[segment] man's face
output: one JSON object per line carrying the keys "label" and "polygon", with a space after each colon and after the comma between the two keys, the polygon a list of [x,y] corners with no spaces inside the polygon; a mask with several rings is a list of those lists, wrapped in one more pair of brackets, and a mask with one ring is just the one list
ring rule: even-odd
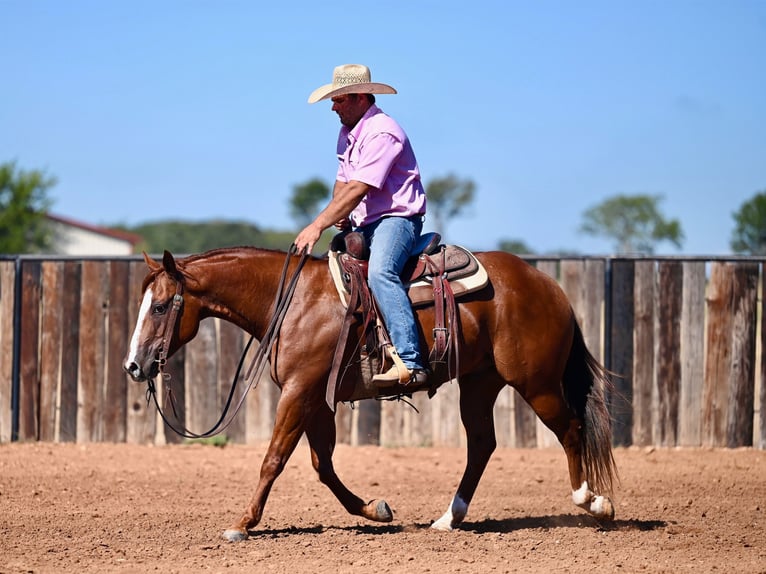
{"label": "man's face", "polygon": [[369,103],[367,99],[364,95],[356,94],[348,94],[332,98],[333,105],[332,108],[338,115],[342,124],[349,128],[353,128],[362,117],[369,107]]}

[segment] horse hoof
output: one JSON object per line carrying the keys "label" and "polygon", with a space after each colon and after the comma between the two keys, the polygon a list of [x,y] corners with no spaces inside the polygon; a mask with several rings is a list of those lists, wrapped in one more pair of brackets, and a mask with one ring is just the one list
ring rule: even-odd
{"label": "horse hoof", "polygon": [[366,506],[369,508],[374,507],[366,517],[374,521],[381,522],[391,522],[393,519],[393,513],[389,506],[385,500],[380,500],[376,502],[372,501]]}
{"label": "horse hoof", "polygon": [[237,529],[228,529],[223,532],[222,537],[225,540],[229,542],[242,542],[248,538],[248,532]]}
{"label": "horse hoof", "polygon": [[393,513],[389,506],[385,500],[380,500],[376,506],[375,512],[377,520],[383,522],[391,522],[393,519]]}
{"label": "horse hoof", "polygon": [[445,520],[442,518],[431,524],[430,528],[434,530],[445,532],[452,532],[453,528],[450,520]]}
{"label": "horse hoof", "polygon": [[590,513],[601,520],[610,521],[614,520],[615,510],[612,502],[608,497],[600,496],[596,496],[591,500]]}

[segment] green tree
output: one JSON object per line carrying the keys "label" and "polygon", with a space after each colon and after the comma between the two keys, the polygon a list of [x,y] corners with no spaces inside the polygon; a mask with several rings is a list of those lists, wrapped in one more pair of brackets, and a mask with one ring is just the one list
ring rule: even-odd
{"label": "green tree", "polygon": [[679,220],[668,220],[661,214],[658,205],[662,199],[662,195],[650,195],[641,194],[632,196],[620,195],[609,198],[585,211],[580,231],[585,234],[608,237],[614,239],[617,253],[653,253],[656,244],[661,241],[668,240],[680,249],[684,236]]}
{"label": "green tree", "polygon": [[56,179],[38,170],[24,171],[16,168],[15,162],[0,163],[0,253],[13,254],[42,252],[51,245],[52,233],[46,217],[51,202],[47,196],[48,189],[55,185]]}
{"label": "green tree", "polygon": [[501,239],[498,244],[498,249],[502,251],[513,253],[517,255],[523,255],[534,254],[534,252],[522,239]]}
{"label": "green tree", "polygon": [[[191,254],[224,247],[249,246],[272,249],[288,250],[295,237],[294,231],[265,230],[245,221],[215,220],[194,222],[175,220],[162,220],[133,226],[117,225],[111,226],[116,229],[122,229],[141,236],[143,241],[138,248],[151,253],[161,253],[166,249],[176,254]],[[330,243],[328,238],[324,245]]]}
{"label": "green tree", "polygon": [[426,187],[427,203],[428,214],[433,218],[433,228],[444,237],[447,222],[462,213],[467,206],[473,201],[476,187],[474,182],[469,179],[462,180],[453,174],[448,174],[447,176],[431,180]]}
{"label": "green tree", "polygon": [[316,216],[320,212],[324,202],[330,197],[331,190],[325,182],[318,178],[313,178],[305,183],[294,186],[289,203],[291,217],[295,220],[299,227],[303,227],[309,224]]}
{"label": "green tree", "polygon": [[730,243],[731,249],[736,253],[756,255],[766,255],[766,189],[757,193],[752,198],[741,205],[738,211],[732,214],[735,221],[735,226]]}
{"label": "green tree", "polygon": [[140,235],[144,240],[141,248],[153,253],[160,253],[166,249],[177,254],[184,254],[197,253],[215,248],[245,245],[255,245],[262,242],[262,233],[260,229],[249,223],[241,221],[233,221],[217,220],[198,222],[168,220],[142,224],[129,228],[131,232]]}

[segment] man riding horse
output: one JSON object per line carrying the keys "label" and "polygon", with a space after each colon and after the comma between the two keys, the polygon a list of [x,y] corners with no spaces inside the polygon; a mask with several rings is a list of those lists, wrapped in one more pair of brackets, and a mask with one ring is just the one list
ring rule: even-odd
{"label": "man riding horse", "polygon": [[373,377],[374,384],[383,387],[413,382],[419,384],[426,382],[428,373],[421,355],[415,318],[400,274],[421,233],[426,207],[426,197],[416,159],[407,135],[398,123],[376,106],[374,94],[395,94],[396,90],[389,85],[371,82],[370,70],[366,66],[349,64],[335,67],[332,82],[317,89],[308,97],[309,104],[330,98],[342,124],[337,145],[338,168],[331,201],[319,215],[299,233],[294,243],[299,251],[305,249],[310,252],[324,230],[333,225],[342,231],[353,227],[365,237],[370,249],[368,277],[371,291],[376,300],[393,345],[389,350],[394,363],[390,369]]}

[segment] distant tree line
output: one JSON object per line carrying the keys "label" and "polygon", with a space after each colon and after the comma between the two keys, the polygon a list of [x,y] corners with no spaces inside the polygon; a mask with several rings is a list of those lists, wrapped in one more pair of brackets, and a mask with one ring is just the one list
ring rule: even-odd
{"label": "distant tree line", "polygon": [[251,223],[243,221],[217,220],[193,222],[180,220],[166,220],[131,226],[118,226],[118,228],[141,236],[143,241],[136,249],[158,254],[166,249],[176,254],[188,254],[201,252],[216,248],[243,246],[256,246],[264,248],[288,250],[294,238],[294,233],[290,232],[264,230]]}
{"label": "distant tree line", "polygon": [[[47,193],[56,183],[56,179],[40,170],[24,170],[17,167],[16,162],[0,163],[0,254],[42,253],[51,247],[52,233],[46,217],[52,203]],[[613,239],[617,253],[640,252],[651,254],[659,242],[668,241],[678,248],[682,246],[684,235],[680,221],[664,217],[659,207],[662,197],[658,195],[637,194],[613,196],[585,210],[580,229],[580,233]],[[169,220],[138,224],[134,226],[116,225],[111,227],[141,235],[143,242],[136,248],[154,253],[167,249],[178,254],[202,252],[213,248],[249,245],[265,248],[288,250],[295,237],[296,230],[267,230],[247,221],[214,220],[194,222],[178,220]],[[450,241],[445,229],[448,222],[464,213],[473,201],[476,187],[473,181],[449,175],[431,180],[426,186],[430,213],[444,239]],[[732,215],[735,225],[730,242],[731,251],[738,254],[766,255],[766,188],[745,202]],[[295,186],[288,200],[290,212],[299,228],[315,217],[331,194],[330,187],[318,178],[312,178],[305,183]],[[503,238],[498,243],[499,249],[522,254],[534,254],[534,250],[522,238]],[[317,245],[317,252],[326,249],[335,231],[329,228]]]}

